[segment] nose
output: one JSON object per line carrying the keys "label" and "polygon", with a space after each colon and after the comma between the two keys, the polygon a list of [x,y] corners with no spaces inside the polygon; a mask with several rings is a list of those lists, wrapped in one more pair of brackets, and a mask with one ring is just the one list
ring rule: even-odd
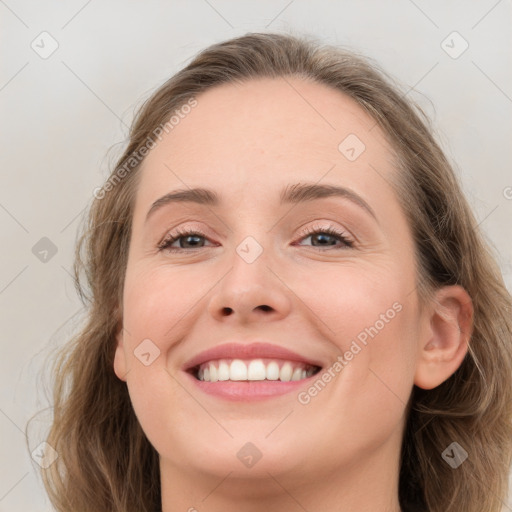
{"label": "nose", "polygon": [[235,251],[231,258],[231,267],[213,290],[207,309],[211,316],[218,320],[245,324],[264,321],[274,321],[284,318],[289,314],[291,307],[291,293],[284,281],[272,267],[267,249],[263,252],[256,260],[249,263]]}

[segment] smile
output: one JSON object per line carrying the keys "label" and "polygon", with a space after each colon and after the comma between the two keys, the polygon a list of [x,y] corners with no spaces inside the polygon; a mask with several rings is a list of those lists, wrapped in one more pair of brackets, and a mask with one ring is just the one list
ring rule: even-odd
{"label": "smile", "polygon": [[213,346],[193,356],[183,364],[184,375],[189,379],[192,385],[204,393],[222,399],[240,402],[268,399],[299,391],[308,382],[325,366],[323,362],[309,355],[301,354],[279,345],[259,340],[246,340],[242,343],[234,341]]}
{"label": "smile", "polygon": [[278,381],[285,382],[302,380],[312,376],[320,370],[320,367],[296,361],[289,361],[257,358],[252,360],[232,359],[223,359],[206,362],[193,369],[193,373],[198,380],[206,382],[233,381]]}

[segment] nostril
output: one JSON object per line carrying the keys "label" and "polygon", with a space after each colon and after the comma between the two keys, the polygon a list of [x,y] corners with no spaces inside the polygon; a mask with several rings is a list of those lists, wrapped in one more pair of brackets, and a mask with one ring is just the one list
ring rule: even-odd
{"label": "nostril", "polygon": [[265,311],[270,311],[273,309],[270,306],[266,305],[262,305],[258,307]]}

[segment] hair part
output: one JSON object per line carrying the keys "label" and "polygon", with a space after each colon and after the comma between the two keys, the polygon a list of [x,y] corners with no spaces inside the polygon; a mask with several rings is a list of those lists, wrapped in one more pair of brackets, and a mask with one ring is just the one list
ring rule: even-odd
{"label": "hair part", "polygon": [[[210,46],[158,89],[138,110],[131,128],[128,145],[111,174],[110,179],[122,168],[130,171],[108,192],[92,201],[87,224],[76,250],[75,277],[78,292],[89,308],[87,325],[63,350],[54,367],[54,420],[47,442],[59,452],[59,459],[41,474],[51,501],[59,512],[153,512],[161,507],[158,454],[138,424],[125,383],[119,380],[113,370],[115,338],[122,325],[122,295],[127,262],[135,194],[141,161],[132,158],[147,142],[148,137],[190,99],[215,86],[262,78],[298,77],[329,86],[351,98],[377,122],[395,154],[397,171],[391,181],[414,238],[417,269],[417,290],[421,305],[433,300],[435,289],[452,284],[462,285],[471,297],[474,309],[474,328],[466,357],[457,372],[433,390],[414,388],[408,405],[400,468],[399,499],[404,510],[443,512],[499,512],[508,490],[508,475],[512,454],[512,299],[505,286],[498,265],[477,224],[453,170],[432,135],[428,119],[375,63],[353,52],[285,34],[252,33]],[[455,471],[440,457],[444,449],[456,440],[470,455]]]}

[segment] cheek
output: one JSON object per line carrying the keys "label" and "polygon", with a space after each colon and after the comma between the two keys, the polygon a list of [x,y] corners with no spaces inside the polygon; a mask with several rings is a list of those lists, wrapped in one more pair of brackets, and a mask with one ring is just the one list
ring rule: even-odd
{"label": "cheek", "polygon": [[[173,376],[173,369],[168,367],[166,354],[172,346],[180,341],[187,333],[187,324],[185,316],[201,296],[191,288],[189,279],[181,279],[178,273],[174,272],[172,278],[161,269],[157,268],[138,273],[136,268],[132,268],[126,277],[123,300],[123,344],[127,370],[127,384],[133,406],[140,423],[151,441],[158,432],[158,426],[165,411],[161,404],[178,402],[184,399],[183,390]],[[180,413],[176,410],[173,414],[173,420]]]}
{"label": "cheek", "polygon": [[[402,276],[390,265],[363,265],[357,262],[344,265],[325,267],[319,266],[309,271],[301,273],[300,278],[295,277],[291,287],[297,296],[307,307],[301,309],[317,327],[321,327],[326,338],[333,341],[340,350],[347,350],[352,339],[359,339],[362,343],[390,330],[390,326],[397,330],[397,321],[405,315],[399,310],[403,309],[405,298],[411,287],[410,281],[406,281],[406,276]],[[388,344],[393,344],[399,341],[391,335]],[[287,278],[289,283],[292,278],[291,273]]]}
{"label": "cheek", "polygon": [[[399,433],[403,423],[407,403],[412,389],[414,374],[414,332],[411,319],[415,309],[402,300],[399,304],[385,300],[379,305],[377,299],[365,300],[365,315],[342,316],[346,321],[340,320],[338,326],[341,331],[349,333],[333,339],[342,355],[330,368],[334,376],[324,387],[315,382],[300,397],[301,408],[296,412],[301,423],[307,424],[310,418],[318,418],[321,425],[317,439],[321,445],[321,438],[339,439],[347,442],[330,444],[322,455],[327,460],[335,453],[341,458],[351,453],[354,458],[361,457],[364,450],[376,449],[392,436]],[[379,318],[381,312],[388,313],[388,324]],[[281,440],[286,443],[286,436]]]}
{"label": "cheek", "polygon": [[123,341],[128,370],[127,377],[127,385],[133,407],[138,420],[150,443],[161,453],[169,446],[169,439],[181,439],[187,434],[183,430],[183,425],[198,424],[204,419],[202,411],[191,407],[171,407],[172,404],[189,404],[190,396],[178,382],[175,377],[175,371],[168,363],[167,354],[172,347],[187,335],[187,315],[200,295],[190,288],[190,280],[183,278],[175,271],[171,277],[161,267],[138,273],[134,268],[126,275],[123,308],[124,333]]}
{"label": "cheek", "polygon": [[157,267],[138,273],[134,270],[126,279],[124,297],[123,320],[130,337],[132,346],[147,338],[153,341],[162,353],[166,352],[169,348],[187,334],[187,314],[193,314],[194,309],[205,295],[208,289],[207,282],[185,272],[180,272],[173,268],[172,272],[164,267]]}
{"label": "cheek", "polygon": [[[407,272],[400,273],[396,267],[367,268],[354,266],[329,271],[316,272],[295,283],[294,291],[309,306],[303,310],[309,315],[324,339],[330,342],[341,360],[336,369],[333,389],[342,409],[347,404],[346,417],[359,418],[358,424],[371,424],[370,417],[393,411],[393,422],[399,417],[409,398],[413,383],[416,358],[418,310],[410,279]],[[326,392],[316,403],[323,404],[330,398]]]}

